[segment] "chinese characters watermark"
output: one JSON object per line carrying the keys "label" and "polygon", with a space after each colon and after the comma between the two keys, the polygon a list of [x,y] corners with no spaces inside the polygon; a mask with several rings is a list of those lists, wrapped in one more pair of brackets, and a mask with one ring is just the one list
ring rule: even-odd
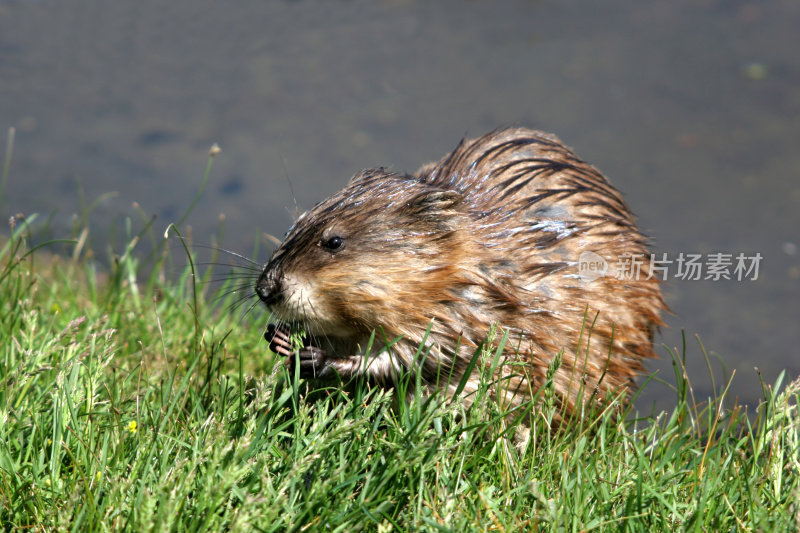
{"label": "chinese characters watermark", "polygon": [[586,281],[592,281],[603,276],[609,276],[622,280],[645,280],[655,278],[660,280],[675,279],[690,281],[706,280],[715,281],[723,280],[754,281],[758,279],[760,265],[763,258],[759,252],[749,256],[744,253],[735,254],[718,252],[705,254],[680,253],[671,260],[667,253],[649,255],[641,254],[626,254],[619,257],[616,262],[610,263],[603,257],[591,251],[581,253],[578,261],[579,277]]}

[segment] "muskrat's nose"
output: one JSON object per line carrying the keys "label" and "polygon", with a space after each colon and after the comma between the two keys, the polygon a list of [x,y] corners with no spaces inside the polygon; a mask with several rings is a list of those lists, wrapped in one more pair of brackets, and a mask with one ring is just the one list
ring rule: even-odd
{"label": "muskrat's nose", "polygon": [[259,298],[269,307],[279,301],[281,294],[277,280],[273,269],[265,268],[256,283],[255,291]]}

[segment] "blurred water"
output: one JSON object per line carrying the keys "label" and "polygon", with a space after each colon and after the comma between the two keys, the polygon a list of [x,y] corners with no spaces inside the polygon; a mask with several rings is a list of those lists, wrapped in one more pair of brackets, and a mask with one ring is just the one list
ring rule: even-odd
{"label": "blurred water", "polygon": [[[290,223],[294,202],[305,208],[342,186],[359,168],[382,165],[409,172],[451,150],[463,135],[478,135],[502,125],[519,124],[554,132],[607,175],[623,192],[660,253],[761,253],[763,260],[757,282],[670,281],[666,289],[672,311],[661,340],[669,346],[679,345],[681,330],[700,335],[706,347],[737,375],[731,390],[752,404],[761,394],[756,365],[769,383],[785,367],[793,377],[800,372],[800,150],[800,59],[797,50],[800,4],[791,0],[638,2],[484,1],[306,1],[225,3],[194,0],[119,2],[0,1],[0,130],[15,126],[17,137],[7,200],[0,213],[54,213],[54,232],[68,232],[74,214],[108,191],[116,191],[91,212],[93,247],[102,249],[111,234],[121,232],[124,215],[140,220],[131,203],[159,216],[157,233],[182,213],[198,188],[209,146],[216,141],[224,150],[215,160],[211,184],[190,220],[196,242],[208,242],[225,214],[225,246],[248,253],[261,231],[281,236]],[[688,366],[699,397],[709,394],[710,381],[698,348],[690,348]],[[653,401],[669,405],[667,387],[650,385],[638,403],[645,410]],[[650,366],[671,381],[670,360],[663,358]]]}

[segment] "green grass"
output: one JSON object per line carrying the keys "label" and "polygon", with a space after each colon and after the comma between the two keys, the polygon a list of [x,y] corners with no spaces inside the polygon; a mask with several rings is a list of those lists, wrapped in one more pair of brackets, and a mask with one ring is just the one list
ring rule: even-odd
{"label": "green grass", "polygon": [[164,281],[169,260],[158,252],[147,274],[135,252],[136,234],[106,272],[87,260],[79,232],[69,255],[55,256],[43,250],[30,251],[30,221],[17,220],[0,241],[0,523],[6,530],[63,531],[484,531],[795,531],[800,529],[800,416],[797,409],[800,383],[764,387],[764,401],[749,418],[739,406],[728,407],[724,386],[718,396],[696,404],[681,364],[687,352],[673,353],[678,384],[674,410],[651,417],[620,421],[613,407],[595,417],[576,420],[559,432],[551,432],[544,420],[552,406],[539,406],[530,444],[522,451],[513,446],[514,426],[483,389],[470,409],[436,396],[396,408],[391,393],[359,385],[351,395],[329,389],[312,402],[302,399],[303,386],[271,357],[261,336],[267,315],[254,311],[246,319],[225,310],[231,299],[212,306],[215,296],[194,280],[212,273],[185,268],[177,279]]}

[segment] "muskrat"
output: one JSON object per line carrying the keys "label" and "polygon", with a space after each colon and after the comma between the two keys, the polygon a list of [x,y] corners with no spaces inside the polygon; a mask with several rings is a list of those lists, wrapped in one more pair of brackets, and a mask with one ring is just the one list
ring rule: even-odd
{"label": "muskrat", "polygon": [[[665,306],[657,277],[652,276],[646,242],[622,196],[598,170],[581,160],[554,135],[523,128],[497,130],[474,140],[464,140],[439,162],[425,165],[415,175],[399,174],[380,168],[361,171],[345,187],[298,218],[259,276],[254,290],[279,322],[266,333],[274,352],[288,357],[292,352],[288,330],[300,324],[308,339],[299,351],[299,375],[304,378],[345,380],[365,373],[371,382],[391,388],[400,369],[416,373],[425,388],[448,387],[452,393],[470,367],[466,393],[476,389],[479,368],[468,363],[493,326],[510,335],[505,349],[502,381],[505,397],[518,404],[534,396],[547,380],[547,370],[556,355],[561,354],[561,365],[551,379],[561,419],[592,399],[595,404],[631,391],[646,358],[654,357],[653,334]],[[585,251],[607,262],[610,272],[598,277],[581,275],[580,258]],[[638,258],[638,275],[624,275],[625,259]],[[374,331],[377,341],[365,360],[365,349]],[[417,356],[422,343],[425,356]]]}

